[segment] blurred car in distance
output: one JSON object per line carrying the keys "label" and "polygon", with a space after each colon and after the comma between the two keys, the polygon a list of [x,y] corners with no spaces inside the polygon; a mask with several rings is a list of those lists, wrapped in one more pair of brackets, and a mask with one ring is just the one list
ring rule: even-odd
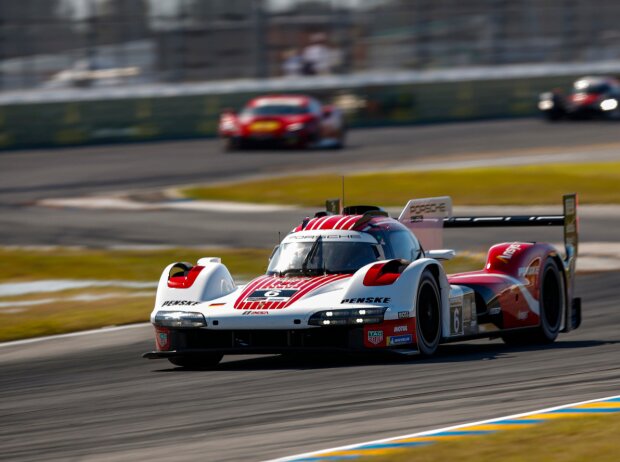
{"label": "blurred car in distance", "polygon": [[226,151],[250,147],[271,146],[275,145],[300,148],[317,147],[330,147],[338,150],[344,146],[346,131],[343,113],[339,108],[331,105],[324,105],[311,96],[301,95],[269,95],[255,98],[249,101],[239,113],[227,109],[221,114],[218,129],[219,136],[223,139]]}
{"label": "blurred car in distance", "polygon": [[539,98],[538,108],[545,117],[551,121],[563,119],[588,119],[595,118],[620,119],[620,83],[617,79],[607,76],[596,77],[586,76],[575,81],[569,94],[565,95],[561,89],[554,89],[549,92],[542,93]]}

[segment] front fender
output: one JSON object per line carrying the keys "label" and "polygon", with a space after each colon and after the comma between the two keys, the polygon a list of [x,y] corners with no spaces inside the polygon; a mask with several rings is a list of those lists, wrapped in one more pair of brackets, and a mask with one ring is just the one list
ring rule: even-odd
{"label": "front fender", "polygon": [[450,287],[444,270],[440,263],[436,260],[428,258],[422,258],[409,264],[392,284],[386,285],[365,285],[364,280],[369,271],[375,264],[384,262],[374,262],[362,268],[355,273],[343,295],[343,303],[353,303],[350,301],[377,299],[382,301],[377,303],[388,307],[385,316],[386,320],[400,319],[404,316],[398,313],[408,312],[408,317],[416,317],[415,302],[421,275],[428,268],[437,280],[440,291],[443,323],[442,332],[449,332],[449,297]]}
{"label": "front fender", "polygon": [[159,280],[155,304],[154,312],[161,308],[165,308],[169,306],[173,309],[180,309],[184,306],[190,306],[202,302],[216,299],[227,295],[235,291],[237,287],[231,275],[226,266],[220,263],[219,259],[211,258],[204,258],[199,260],[199,265],[202,269],[188,287],[179,288],[175,287],[170,287],[169,280],[170,271],[176,263],[168,265],[163,271]]}

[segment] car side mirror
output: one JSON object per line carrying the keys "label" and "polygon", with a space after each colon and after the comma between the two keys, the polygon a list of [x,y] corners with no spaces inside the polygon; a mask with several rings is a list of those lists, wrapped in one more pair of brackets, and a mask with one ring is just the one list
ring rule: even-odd
{"label": "car side mirror", "polygon": [[268,261],[270,262],[272,259],[274,255],[277,251],[279,249],[280,245],[276,245],[273,250],[270,256],[269,257]]}
{"label": "car side mirror", "polygon": [[425,257],[439,260],[449,260],[453,258],[456,254],[455,250],[449,249],[439,249],[435,250],[430,250],[425,252]]}

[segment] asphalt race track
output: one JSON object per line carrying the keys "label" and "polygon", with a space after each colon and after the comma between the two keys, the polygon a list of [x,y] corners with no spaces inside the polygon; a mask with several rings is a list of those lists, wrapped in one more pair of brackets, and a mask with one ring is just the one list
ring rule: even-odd
{"label": "asphalt race track", "polygon": [[548,153],[550,148],[571,148],[620,142],[620,132],[616,123],[592,122],[551,124],[537,119],[514,120],[358,130],[349,133],[347,147],[341,151],[324,150],[304,151],[248,151],[232,153],[223,152],[218,140],[204,140],[70,148],[51,150],[20,151],[0,153],[0,204],[13,205],[48,197],[62,197],[123,190],[131,190],[201,182],[222,181],[251,176],[284,173],[304,173],[311,169],[326,168],[344,173],[351,167],[386,168],[396,165],[426,161],[440,161],[489,156],[496,157]]}
{"label": "asphalt race track", "polygon": [[144,360],[139,355],[153,346],[150,327],[139,327],[118,332],[52,340],[22,346],[0,347],[0,444],[3,460],[170,461],[255,461],[434,428],[617,394],[620,381],[620,312],[616,307],[618,272],[579,276],[577,292],[583,297],[584,318],[582,328],[562,336],[554,345],[542,347],[508,348],[499,340],[446,345],[435,359],[285,358],[277,356],[226,357],[218,369],[210,371],[185,371],[173,368],[166,360]]}
{"label": "asphalt race track", "polygon": [[[0,154],[0,242],[6,245],[75,245],[98,246],[123,245],[180,245],[270,247],[277,241],[277,232],[287,233],[292,225],[315,210],[271,213],[267,221],[259,214],[240,214],[167,210],[143,211],[55,209],[33,205],[40,199],[132,191],[198,182],[225,181],[251,176],[306,172],[315,168],[329,169],[345,174],[352,169],[391,168],[433,162],[444,165],[465,159],[521,157],[537,162],[545,158],[552,159],[566,149],[586,158],[592,146],[609,145],[608,153],[618,159],[620,132],[617,124],[588,122],[551,124],[535,119],[514,120],[351,131],[348,147],[341,151],[255,151],[236,153],[223,153],[217,140],[210,140],[90,147],[50,150],[7,152]],[[620,220],[601,215],[582,223],[584,240],[614,241]],[[473,245],[483,247],[496,240],[494,233],[456,234],[457,248]],[[546,230],[533,238],[559,241],[562,235]],[[251,222],[252,233],[247,232]]]}
{"label": "asphalt race track", "polygon": [[[144,460],[161,461],[255,461],[419,431],[617,394],[620,381],[620,312],[617,308],[618,272],[579,274],[576,293],[583,298],[583,327],[562,336],[550,347],[509,348],[499,340],[444,345],[434,359],[332,356],[328,357],[229,356],[213,371],[186,371],[174,368],[166,361],[145,361],[140,355],[154,346],[151,326],[128,327],[123,330],[0,346],[0,459],[14,461],[48,460],[111,461]],[[587,154],[591,146],[620,143],[618,125],[610,123],[547,124],[536,119],[352,131],[349,148],[341,152],[327,151],[300,152],[270,151],[223,154],[215,140],[0,153],[0,244],[5,245],[82,245],[95,246],[152,244],[247,246],[272,247],[279,230],[284,232],[310,209],[275,213],[268,216],[163,210],[144,212],[47,208],[35,205],[37,200],[53,197],[71,197],[300,171],[323,165],[345,173],[348,168],[388,168],[420,162],[448,162],[492,156],[552,156],[565,149],[581,149]],[[609,217],[604,210],[590,210],[581,217],[582,241],[617,242],[620,217]],[[533,238],[518,229],[513,236],[503,229],[482,233],[453,230],[445,233],[449,245],[457,248],[482,247],[490,241]],[[535,229],[538,240],[561,241],[561,230]]]}

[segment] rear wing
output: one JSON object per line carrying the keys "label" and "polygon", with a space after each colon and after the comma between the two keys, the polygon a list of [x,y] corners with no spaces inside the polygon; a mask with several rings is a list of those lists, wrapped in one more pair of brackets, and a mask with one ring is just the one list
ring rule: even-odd
{"label": "rear wing", "polygon": [[441,247],[441,228],[520,227],[547,226],[560,226],[564,227],[565,263],[572,280],[574,273],[578,248],[577,194],[563,195],[563,215],[532,215],[468,216],[452,216],[452,201],[448,196],[410,200],[399,216],[399,221],[415,231],[423,246],[428,249]]}
{"label": "rear wing", "polygon": [[424,248],[429,250],[442,248],[442,228],[519,227],[544,226],[562,226],[564,233],[565,257],[563,262],[566,278],[566,291],[567,299],[565,319],[563,331],[568,331],[577,328],[581,321],[581,299],[574,297],[574,284],[576,261],[578,250],[578,237],[577,194],[563,195],[563,215],[469,216],[452,216],[452,205],[451,198],[446,196],[441,197],[410,200],[399,216],[399,221],[414,231]]}

